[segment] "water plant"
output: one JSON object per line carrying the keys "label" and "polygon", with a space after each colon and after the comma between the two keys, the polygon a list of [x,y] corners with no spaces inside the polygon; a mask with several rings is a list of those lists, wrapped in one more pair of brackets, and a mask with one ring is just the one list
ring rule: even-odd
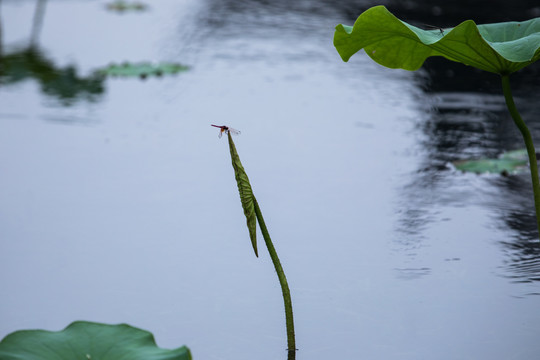
{"label": "water plant", "polygon": [[363,49],[370,58],[382,65],[394,69],[399,68],[412,71],[419,69],[427,58],[433,56],[442,56],[449,60],[457,62],[499,75],[507,107],[514,122],[521,133],[526,147],[532,183],[538,230],[540,227],[540,184],[535,149],[530,131],[518,112],[514,102],[510,85],[510,75],[540,59],[540,18],[519,22],[507,22],[479,25],[469,19],[452,28],[425,30],[409,24],[397,18],[383,6],[375,6],[362,13],[355,22],[354,26],[337,24],[334,35],[334,44],[343,61],[347,62],[351,56]]}
{"label": "water plant", "polygon": [[122,13],[128,11],[143,11],[148,9],[148,5],[144,3],[136,1],[134,2],[127,2],[123,0],[117,0],[106,4],[106,8],[109,10],[118,12]]}
{"label": "water plant", "polygon": [[267,229],[261,210],[253,193],[250,182],[241,162],[231,135],[231,133],[239,133],[238,131],[226,126],[210,125],[215,127],[220,128],[219,137],[225,132],[227,135],[232,163],[244,213],[246,217],[248,230],[255,255],[258,257],[256,234],[256,228],[258,223],[271,259],[273,263],[281,286],[284,302],[286,321],[287,339],[288,359],[291,360],[295,359],[296,348],[294,326],[292,303],[288,283],[280,261]]}
{"label": "water plant", "polygon": [[124,324],[113,325],[83,321],[77,321],[72,323],[64,329],[58,332],[42,330],[20,330],[7,335],[0,343],[0,360],[71,360],[75,359],[86,360],[116,360],[120,359],[145,360],[192,360],[190,349],[184,346],[172,350],[162,349],[157,347],[153,336],[150,332]]}
{"label": "water plant", "polygon": [[186,71],[190,68],[189,67],[178,63],[164,63],[154,64],[147,62],[133,63],[125,62],[120,64],[112,64],[96,70],[96,73],[104,76],[117,77],[138,77],[142,79],[145,79],[150,76],[160,77],[166,75],[171,75]]}
{"label": "water plant", "polygon": [[494,159],[490,158],[486,158],[469,160],[462,160],[454,161],[452,164],[456,169],[465,172],[470,172],[478,174],[484,174],[488,173],[506,175],[523,173],[527,171],[528,157],[526,148],[503,153],[499,157]]}

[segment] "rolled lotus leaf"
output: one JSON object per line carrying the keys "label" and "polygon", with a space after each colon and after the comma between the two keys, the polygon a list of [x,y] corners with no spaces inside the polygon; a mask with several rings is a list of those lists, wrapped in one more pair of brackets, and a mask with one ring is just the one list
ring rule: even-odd
{"label": "rolled lotus leaf", "polygon": [[250,235],[252,246],[256,256],[258,257],[256,234],[256,229],[257,221],[254,202],[255,200],[247,174],[244,169],[241,162],[234,143],[232,139],[230,131],[227,131],[229,145],[233,169],[234,167],[235,177],[239,192],[244,213],[246,217],[248,230]]}

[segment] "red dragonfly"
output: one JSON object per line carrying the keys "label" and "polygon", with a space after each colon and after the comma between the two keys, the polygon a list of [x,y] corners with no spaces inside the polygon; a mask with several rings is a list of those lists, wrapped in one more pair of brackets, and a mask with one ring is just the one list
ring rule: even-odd
{"label": "red dragonfly", "polygon": [[229,133],[229,132],[233,135],[238,135],[241,133],[240,131],[229,127],[224,125],[220,126],[211,124],[211,126],[215,127],[220,128],[220,133],[219,131],[218,137],[221,138],[224,132],[225,133]]}

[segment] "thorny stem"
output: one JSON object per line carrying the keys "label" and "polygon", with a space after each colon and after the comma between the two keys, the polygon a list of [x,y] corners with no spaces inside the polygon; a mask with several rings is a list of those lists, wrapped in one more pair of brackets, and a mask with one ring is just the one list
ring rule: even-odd
{"label": "thorny stem", "polygon": [[512,117],[514,122],[522,134],[526,147],[528,155],[534,196],[534,200],[537,222],[537,227],[540,232],[540,185],[536,154],[531,134],[527,126],[521,117],[515,105],[512,94],[508,75],[501,75],[502,85],[504,95],[508,109]]}

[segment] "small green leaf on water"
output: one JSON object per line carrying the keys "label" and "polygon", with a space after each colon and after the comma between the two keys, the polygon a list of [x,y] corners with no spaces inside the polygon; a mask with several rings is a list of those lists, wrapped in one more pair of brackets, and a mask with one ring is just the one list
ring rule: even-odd
{"label": "small green leaf on water", "polygon": [[502,154],[501,153],[500,159],[512,159],[524,161],[528,162],[528,157],[527,150],[525,149],[517,149],[519,150],[514,150],[506,152]]}
{"label": "small green leaf on water", "polygon": [[117,0],[112,2],[111,2],[106,5],[107,9],[110,10],[119,12],[132,11],[142,11],[147,10],[148,6],[145,4],[137,1],[133,2],[129,2],[121,0]]}
{"label": "small green leaf on water", "polygon": [[173,350],[162,349],[157,346],[151,333],[126,324],[112,325],[82,321],[75,321],[62,331],[28,330],[16,331],[6,336],[0,343],[0,360],[7,360],[112,360],[126,359],[135,360],[192,360],[191,354],[188,348],[184,346]]}
{"label": "small green leaf on water", "polygon": [[516,150],[504,153],[497,159],[486,159],[466,160],[456,161],[452,164],[459,170],[465,172],[471,172],[479,174],[485,173],[506,174],[514,174],[528,171],[527,170],[528,158],[526,150],[522,149],[523,150]]}
{"label": "small green leaf on water", "polygon": [[430,30],[424,30],[403,22],[393,15],[383,6],[376,6],[367,10],[360,15],[353,26],[338,24],[334,35],[334,45],[344,61],[348,61],[350,57],[362,49],[376,62],[386,67],[413,70],[419,69],[429,56],[442,56],[450,60],[499,74],[510,74],[540,59],[540,17],[522,22],[511,22],[477,25],[471,20],[465,21],[453,28]]}
{"label": "small green leaf on water", "polygon": [[187,71],[189,67],[181,64],[171,63],[152,64],[147,62],[135,63],[130,63],[126,62],[121,64],[112,64],[97,70],[98,73],[106,76],[117,77],[138,77],[142,79],[152,76],[160,77],[164,75],[169,75]]}
{"label": "small green leaf on water", "polygon": [[235,173],[235,177],[240,195],[243,210],[247,220],[247,224],[253,248],[256,256],[258,257],[257,243],[256,238],[256,227],[257,223],[254,202],[254,197],[248,177],[243,167],[231,136],[231,132],[227,131],[229,145],[233,168]]}

